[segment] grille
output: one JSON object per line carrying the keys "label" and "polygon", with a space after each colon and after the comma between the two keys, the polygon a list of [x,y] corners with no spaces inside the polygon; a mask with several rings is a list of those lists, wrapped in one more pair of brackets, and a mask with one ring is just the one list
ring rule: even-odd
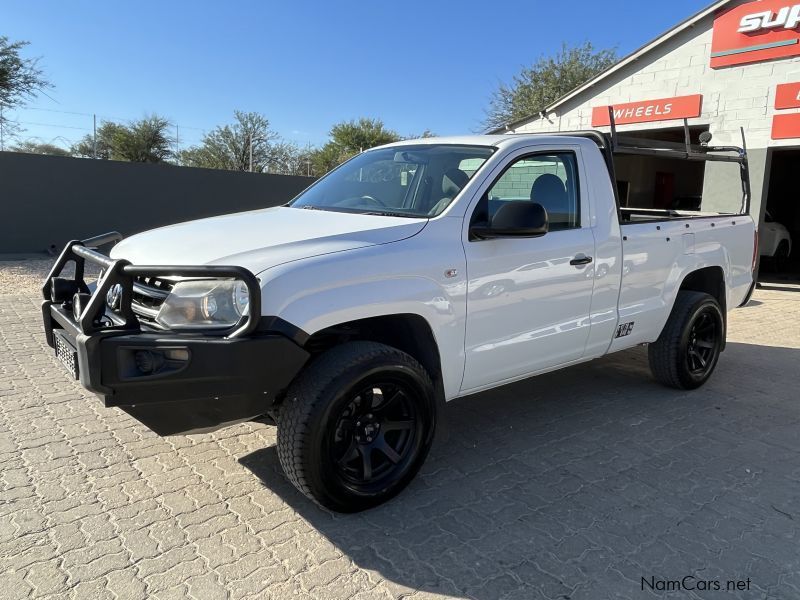
{"label": "grille", "polygon": [[133,287],[132,298],[132,308],[134,312],[140,320],[152,325],[157,326],[155,319],[161,306],[173,287],[174,283],[164,279],[153,277],[140,276],[135,278]]}
{"label": "grille", "polygon": [[62,338],[61,334],[55,333],[54,338],[55,354],[58,359],[67,369],[75,379],[78,379],[78,368],[76,352],[72,346]]}

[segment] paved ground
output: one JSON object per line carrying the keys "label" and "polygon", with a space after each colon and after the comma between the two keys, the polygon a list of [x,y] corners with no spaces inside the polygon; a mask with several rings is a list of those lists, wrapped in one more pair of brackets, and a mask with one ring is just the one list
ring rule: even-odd
{"label": "paved ground", "polygon": [[[446,410],[449,428],[418,479],[396,501],[362,515],[334,516],[311,506],[280,476],[273,427],[243,424],[212,435],[160,439],[117,410],[105,408],[66,377],[42,343],[35,295],[0,295],[0,597],[6,598],[365,598],[586,599],[660,597],[800,599],[800,375],[800,292],[761,290],[750,306],[733,314],[728,348],[711,383],[697,393],[680,393],[660,387],[650,380],[643,351],[637,350],[454,403]],[[643,576],[658,590],[688,575],[719,582],[750,579],[750,590],[726,593],[642,591]]]}

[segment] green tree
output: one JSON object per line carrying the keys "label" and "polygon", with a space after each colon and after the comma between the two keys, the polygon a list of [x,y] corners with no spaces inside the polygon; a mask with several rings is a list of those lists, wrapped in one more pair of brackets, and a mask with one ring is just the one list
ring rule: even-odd
{"label": "green tree", "polygon": [[[154,163],[167,161],[174,156],[173,141],[169,134],[170,123],[168,119],[157,115],[152,115],[126,125],[108,121],[103,121],[97,130],[96,141],[96,158],[135,162],[145,162]],[[87,135],[70,148],[73,156],[90,158],[95,156],[95,138],[91,135]]]}
{"label": "green tree", "polygon": [[312,167],[312,174],[316,176],[321,176],[333,169],[358,153],[358,151],[355,152],[346,150],[331,142],[327,142],[324,146],[313,151],[310,158]]}
{"label": "green tree", "polygon": [[382,120],[363,117],[359,119],[339,123],[333,126],[329,134],[331,139],[321,148],[312,153],[311,158],[315,175],[322,175],[360,152],[376,146],[397,141],[403,138],[396,132],[386,128]]}
{"label": "green tree", "polygon": [[165,118],[155,115],[151,115],[119,129],[112,134],[111,158],[115,160],[124,160],[132,162],[159,163],[169,160],[174,154],[173,146],[174,141],[169,134],[170,122]]}
{"label": "green tree", "polygon": [[296,144],[292,142],[281,141],[272,144],[272,161],[268,166],[266,172],[294,175],[308,176],[310,173],[311,161],[309,148],[302,149]]}
{"label": "green tree", "polygon": [[28,140],[19,143],[12,147],[11,146],[11,151],[24,153],[37,154],[60,156],[70,156],[70,151],[51,143],[41,143]]}
{"label": "green tree", "polygon": [[11,128],[16,129],[15,125],[7,119],[7,111],[23,106],[39,93],[52,86],[44,77],[42,71],[37,67],[38,59],[22,58],[19,51],[29,43],[22,41],[12,42],[5,36],[0,36],[0,146],[4,145],[8,133]]}
{"label": "green tree", "polygon": [[587,42],[574,48],[563,45],[560,51],[553,56],[543,56],[530,66],[522,69],[509,85],[501,83],[491,99],[484,123],[485,129],[498,129],[509,123],[535,115],[566,94],[616,63],[618,59],[616,49],[596,50],[591,43]]}
{"label": "green tree", "polygon": [[333,126],[330,132],[331,142],[337,145],[346,151],[359,152],[377,146],[397,141],[402,139],[395,131],[387,129],[382,120],[362,117],[356,121],[341,122]]}
{"label": "green tree", "polygon": [[269,120],[260,113],[235,111],[235,122],[230,125],[219,126],[205,135],[199,145],[182,151],[179,156],[180,163],[189,166],[242,171],[267,172],[282,172],[281,162],[286,160],[286,156],[291,150],[290,145],[281,141],[277,133],[271,130]]}
{"label": "green tree", "polygon": [[[97,129],[96,140],[96,158],[108,160],[112,158],[114,139],[119,137],[125,131],[126,127],[117,123],[108,121],[103,121]],[[78,142],[71,147],[71,155],[78,157],[94,158],[95,154],[95,140],[93,135],[86,135]]]}
{"label": "green tree", "polygon": [[421,134],[412,134],[404,138],[408,140],[417,139],[423,139],[437,137],[437,134],[433,132],[429,129],[425,129]]}

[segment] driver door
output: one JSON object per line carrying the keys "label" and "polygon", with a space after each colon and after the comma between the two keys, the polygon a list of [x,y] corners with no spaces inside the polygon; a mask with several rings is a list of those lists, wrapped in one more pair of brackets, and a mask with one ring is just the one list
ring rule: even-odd
{"label": "driver door", "polygon": [[466,339],[466,365],[461,392],[475,391],[494,384],[519,378],[577,360],[583,356],[590,331],[590,317],[594,272],[594,238],[590,226],[588,199],[581,193],[579,171],[581,149],[566,147],[559,151],[523,152],[512,158],[479,199],[469,222],[489,221],[504,201],[536,201],[549,212],[549,232],[539,238],[510,237],[480,240],[467,238],[465,242],[468,276]]}

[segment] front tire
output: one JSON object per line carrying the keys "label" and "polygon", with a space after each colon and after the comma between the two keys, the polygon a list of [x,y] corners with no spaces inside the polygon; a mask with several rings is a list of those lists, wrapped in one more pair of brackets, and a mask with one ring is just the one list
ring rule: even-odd
{"label": "front tire", "polygon": [[690,291],[680,291],[667,323],[657,341],[649,345],[648,353],[651,372],[658,381],[665,385],[680,389],[695,389],[704,384],[712,374],[717,364],[723,346],[725,335],[725,323],[720,305],[714,297],[705,293]]}
{"label": "front tire", "polygon": [[290,387],[280,411],[277,436],[278,457],[286,476],[299,491],[323,507],[340,512],[356,512],[376,506],[395,496],[409,483],[424,462],[432,442],[436,423],[436,408],[434,386],[428,373],[415,359],[400,350],[375,342],[350,342],[327,351],[315,360]]}

